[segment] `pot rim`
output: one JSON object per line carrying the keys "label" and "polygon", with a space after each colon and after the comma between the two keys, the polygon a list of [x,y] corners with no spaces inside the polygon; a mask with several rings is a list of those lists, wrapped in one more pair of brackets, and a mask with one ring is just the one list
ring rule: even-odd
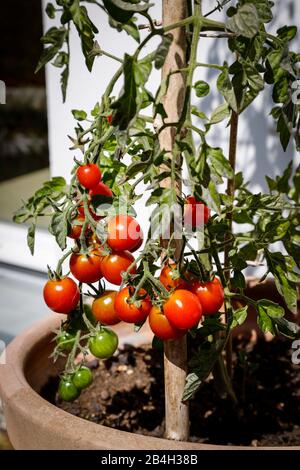
{"label": "pot rim", "polygon": [[[116,429],[97,424],[75,416],[55,406],[43,398],[32,388],[25,375],[25,371],[31,351],[38,343],[42,344],[49,340],[50,333],[61,324],[62,315],[53,314],[40,321],[16,337],[8,346],[6,350],[6,363],[0,365],[0,394],[4,404],[4,411],[6,415],[6,407],[13,411],[14,417],[30,424],[30,426],[34,426],[42,432],[46,430],[50,432],[54,442],[58,442],[58,436],[62,436],[71,448],[78,449],[134,450],[138,449],[145,450],[234,450],[299,450],[300,446],[280,447],[262,447],[240,446],[206,444],[191,442],[179,442],[156,437],[142,435]],[[10,434],[9,419],[8,421],[8,434]],[[73,436],[76,429],[77,439]],[[12,443],[14,446],[14,440],[12,435]],[[62,448],[66,448],[65,444]]]}

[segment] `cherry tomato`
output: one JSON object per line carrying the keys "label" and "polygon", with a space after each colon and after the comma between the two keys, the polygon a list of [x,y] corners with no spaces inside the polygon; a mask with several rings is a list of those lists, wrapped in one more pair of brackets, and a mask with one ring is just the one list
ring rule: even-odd
{"label": "cherry tomato", "polygon": [[79,215],[79,216],[74,219],[71,224],[70,231],[69,229],[68,237],[74,239],[79,239],[82,231],[82,226],[85,220],[85,217]]}
{"label": "cherry tomato", "polygon": [[73,401],[80,396],[80,392],[74,384],[71,377],[65,377],[60,380],[59,385],[58,392],[60,396],[64,401],[69,401],[67,402]]}
{"label": "cherry tomato", "polygon": [[111,114],[107,116],[107,120],[109,125],[113,124],[112,123],[113,118],[112,114]]}
{"label": "cherry tomato", "polygon": [[72,378],[73,383],[77,389],[81,391],[82,390],[86,388],[92,383],[93,379],[93,375],[91,371],[88,367],[82,366],[80,366],[80,367],[74,374]]}
{"label": "cherry tomato", "polygon": [[72,279],[68,277],[63,277],[65,278],[54,280],[48,280],[45,285],[43,290],[43,294],[45,302],[50,309],[58,313],[66,314],[70,312],[75,309],[79,301],[80,295],[79,289],[76,283]]}
{"label": "cherry tomato", "polygon": [[194,196],[188,196],[185,201],[184,208],[184,223],[185,225],[194,229],[198,228],[202,226],[208,222],[210,215],[210,209],[203,202],[199,201],[198,202]]}
{"label": "cherry tomato", "polygon": [[78,281],[86,283],[94,283],[102,278],[101,263],[102,258],[101,253],[97,250],[92,250],[88,255],[84,254],[77,253],[73,253],[70,258],[70,270],[73,275]]}
{"label": "cherry tomato", "polygon": [[193,293],[187,290],[182,289],[178,289],[171,294],[169,298],[165,303],[163,307],[163,311],[167,318],[173,326],[177,328],[186,330],[195,326],[199,323],[202,315],[202,309],[201,304],[197,296]]}
{"label": "cherry tomato", "polygon": [[128,287],[124,287],[126,288],[121,289],[117,295],[115,302],[115,309],[118,316],[121,320],[130,323],[140,323],[144,321],[147,317],[151,309],[151,304],[150,300],[148,296],[146,296],[146,293],[142,288],[139,292],[139,297],[143,297],[134,303],[130,303],[131,298],[135,290]]}
{"label": "cherry tomato", "polygon": [[177,339],[181,337],[186,333],[184,330],[180,330],[174,327],[169,321],[162,311],[157,306],[153,306],[150,312],[149,317],[149,324],[151,329],[155,335],[159,338],[163,340],[172,340]]}
{"label": "cherry tomato", "polygon": [[[93,208],[92,208],[89,203],[89,212],[91,216],[92,216],[94,220],[98,221],[102,219],[104,217],[99,216],[94,212]],[[85,216],[84,206],[82,202],[78,207],[77,209],[79,214],[79,216]]]}
{"label": "cherry tomato", "polygon": [[220,309],[223,304],[224,300],[224,291],[219,279],[215,277],[212,282],[210,281],[203,283],[199,281],[195,281],[192,286],[192,293],[196,294],[202,306],[203,315],[212,315],[216,313]]}
{"label": "cherry tomato", "polygon": [[133,252],[137,251],[143,244],[144,238],[143,240],[143,235],[142,235],[138,244],[132,249],[128,250],[129,251],[132,253]]}
{"label": "cherry tomato", "polygon": [[117,315],[114,305],[117,294],[117,291],[108,290],[94,300],[92,306],[92,314],[101,324],[106,325],[115,325],[120,322],[120,320]]}
{"label": "cherry tomato", "polygon": [[71,351],[75,342],[75,339],[76,335],[67,331],[63,331],[59,336],[57,339],[57,344],[59,348],[60,349],[64,351]]}
{"label": "cherry tomato", "polygon": [[89,339],[88,345],[91,353],[96,357],[101,359],[105,359],[111,357],[117,349],[118,345],[118,337],[115,332],[110,329],[106,328],[102,328],[102,329]]}
{"label": "cherry tomato", "polygon": [[107,185],[102,182],[99,182],[96,186],[89,191],[90,198],[91,197],[99,195],[103,195],[109,197],[113,197],[113,194],[111,190]]}
{"label": "cherry tomato", "polygon": [[119,214],[110,218],[107,225],[107,234],[108,232],[107,241],[108,245],[114,250],[118,251],[127,250],[134,250],[138,245],[143,237],[140,225],[138,223],[132,216]]}
{"label": "cherry tomato", "polygon": [[76,174],[79,182],[83,187],[87,189],[91,189],[97,186],[100,181],[102,176],[101,172],[99,168],[96,164],[85,164],[87,165],[82,165],[78,167]]}
{"label": "cherry tomato", "polygon": [[183,279],[179,277],[179,274],[177,270],[177,265],[174,263],[169,263],[165,264],[161,271],[159,279],[160,281],[166,288],[168,290],[174,289],[179,287],[185,289],[189,288],[188,287],[188,283]]}
{"label": "cherry tomato", "polygon": [[[102,271],[103,275],[107,281],[113,284],[117,285],[121,285],[122,281],[122,273],[127,271],[127,270],[134,260],[134,256],[130,252],[126,251],[121,251],[119,252],[115,251],[110,254],[106,256],[102,259],[101,266]],[[135,274],[136,268],[134,267],[130,272],[131,274]]]}

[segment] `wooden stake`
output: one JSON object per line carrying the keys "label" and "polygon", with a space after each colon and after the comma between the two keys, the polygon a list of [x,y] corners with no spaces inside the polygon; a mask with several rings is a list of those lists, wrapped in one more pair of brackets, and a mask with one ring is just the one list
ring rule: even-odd
{"label": "wooden stake", "polygon": [[[177,440],[187,440],[189,435],[189,415],[188,404],[182,403],[181,399],[183,394],[187,371],[187,354],[186,337],[179,340],[165,342],[164,353],[165,389],[165,411],[166,427],[165,434],[166,438]],[[186,91],[185,78],[183,74],[176,73],[171,76],[167,92],[163,99],[164,107],[168,116],[165,122],[178,122],[182,111]],[[171,71],[180,69],[186,67],[186,36],[184,27],[172,30],[173,40],[162,71],[162,78],[167,77]],[[187,4],[186,0],[163,0],[163,26],[182,20],[187,17]],[[174,127],[167,127],[160,132],[159,138],[161,148],[171,153],[172,151],[176,131]],[[179,255],[182,245],[180,240],[174,240],[175,256]],[[169,187],[172,182],[168,179],[162,182],[162,187]],[[179,181],[176,188],[179,193],[181,189]],[[172,158],[177,158],[173,154]]]}

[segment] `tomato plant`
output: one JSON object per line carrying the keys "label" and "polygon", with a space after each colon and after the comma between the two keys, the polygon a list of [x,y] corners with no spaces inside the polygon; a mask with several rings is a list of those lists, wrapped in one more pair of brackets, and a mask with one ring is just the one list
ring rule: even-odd
{"label": "tomato plant", "polygon": [[47,281],[44,287],[43,292],[45,302],[50,309],[58,313],[62,313],[66,314],[70,312],[75,309],[79,301],[80,295],[79,289],[76,283],[69,277],[65,277],[60,279],[51,279]]}
{"label": "tomato plant", "polygon": [[[259,265],[264,272],[262,278],[272,275],[279,294],[290,311],[297,309],[296,287],[299,280],[300,166],[289,163],[281,175],[271,174],[266,175],[267,190],[254,193],[242,173],[236,170],[239,116],[269,88],[275,105],[265,111],[273,117],[283,150],[293,141],[299,151],[300,106],[293,92],[299,72],[299,55],[290,48],[297,29],[286,24],[274,34],[269,31],[273,4],[267,0],[237,1],[230,5],[225,21],[218,21],[213,14],[227,5],[228,1],[218,2],[211,11],[205,13],[202,0],[176,0],[177,9],[163,0],[163,22],[160,26],[151,18],[150,3],[142,0],[123,1],[105,0],[101,5],[116,33],[123,30],[139,43],[131,54],[127,50],[122,58],[99,48],[96,27],[90,17],[90,2],[56,0],[54,9],[46,9],[60,27],[54,26],[43,36],[43,43],[48,44],[38,64],[38,69],[50,61],[61,68],[61,83],[64,100],[66,96],[71,51],[70,30],[74,26],[80,37],[82,49],[88,69],[105,54],[119,66],[90,114],[83,110],[72,110],[76,123],[72,139],[75,162],[69,185],[62,177],[55,177],[43,184],[14,216],[17,223],[29,222],[27,242],[33,254],[36,224],[40,216],[50,215],[49,229],[63,253],[44,290],[45,302],[56,312],[69,313],[68,324],[76,325],[69,342],[64,340],[66,324],[62,326],[53,358],[69,353],[59,390],[62,397],[73,400],[79,392],[73,381],[76,353],[90,350],[98,358],[108,358],[115,352],[118,342],[116,334],[100,324],[115,324],[119,319],[132,323],[142,323],[147,317],[154,333],[163,340],[178,339],[164,342],[167,384],[166,399],[169,409],[166,419],[166,435],[180,440],[188,437],[188,408],[185,404],[212,373],[223,394],[233,397],[231,341],[232,330],[247,320],[248,305],[256,311],[259,326],[262,331],[298,339],[299,327],[286,319],[282,306],[266,299],[250,299],[245,292],[247,267]],[[228,53],[217,63],[198,62],[199,41],[212,34],[228,40]],[[144,239],[135,209],[143,196],[150,215],[150,228]],[[149,79],[154,69],[162,69],[162,79],[154,92],[149,93]],[[228,127],[229,144],[223,148],[212,144],[218,132],[224,135],[224,122]],[[192,334],[198,350],[188,363],[186,340]],[[63,276],[64,264],[68,259],[72,275],[81,283],[80,291],[75,282]],[[93,298],[93,319],[84,309],[84,295]],[[106,290],[106,281],[121,287],[117,294]],[[212,91],[207,106],[200,100]],[[209,83],[203,81],[205,70],[210,72]],[[246,304],[240,309],[235,308],[237,300]],[[72,237],[71,248],[67,249],[67,236]],[[217,95],[221,104],[213,108]],[[224,301],[224,313],[219,312]]]}
{"label": "tomato plant", "polygon": [[92,306],[92,314],[101,324],[106,325],[115,325],[120,322],[120,318],[117,315],[115,307],[115,303],[116,297],[118,293],[115,291],[110,291],[108,290],[94,300]]}
{"label": "tomato plant", "polygon": [[147,317],[151,309],[151,302],[145,290],[141,290],[137,293],[137,297],[138,298],[134,299],[132,289],[126,287],[121,289],[117,295],[115,301],[115,309],[119,319],[128,323],[135,323],[137,324],[143,322]]}

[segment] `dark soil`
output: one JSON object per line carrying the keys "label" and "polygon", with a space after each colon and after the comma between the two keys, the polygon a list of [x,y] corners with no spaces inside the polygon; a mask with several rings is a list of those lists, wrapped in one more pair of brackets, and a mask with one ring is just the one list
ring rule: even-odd
{"label": "dark soil", "polygon": [[[208,443],[261,446],[284,446],[300,445],[300,365],[293,365],[291,361],[291,341],[274,340],[268,343],[261,338],[254,346],[245,341],[234,341],[234,386],[239,402],[236,406],[231,400],[222,398],[218,395],[212,381],[207,381],[191,402],[191,440]],[[43,396],[61,408],[75,415],[99,424],[137,433],[161,437],[164,431],[163,413],[164,415],[162,352],[149,347],[135,348],[127,346],[116,357],[100,363],[93,361],[89,366],[94,369],[94,382],[73,404],[62,402],[56,394],[58,379],[52,379],[42,391]]]}

